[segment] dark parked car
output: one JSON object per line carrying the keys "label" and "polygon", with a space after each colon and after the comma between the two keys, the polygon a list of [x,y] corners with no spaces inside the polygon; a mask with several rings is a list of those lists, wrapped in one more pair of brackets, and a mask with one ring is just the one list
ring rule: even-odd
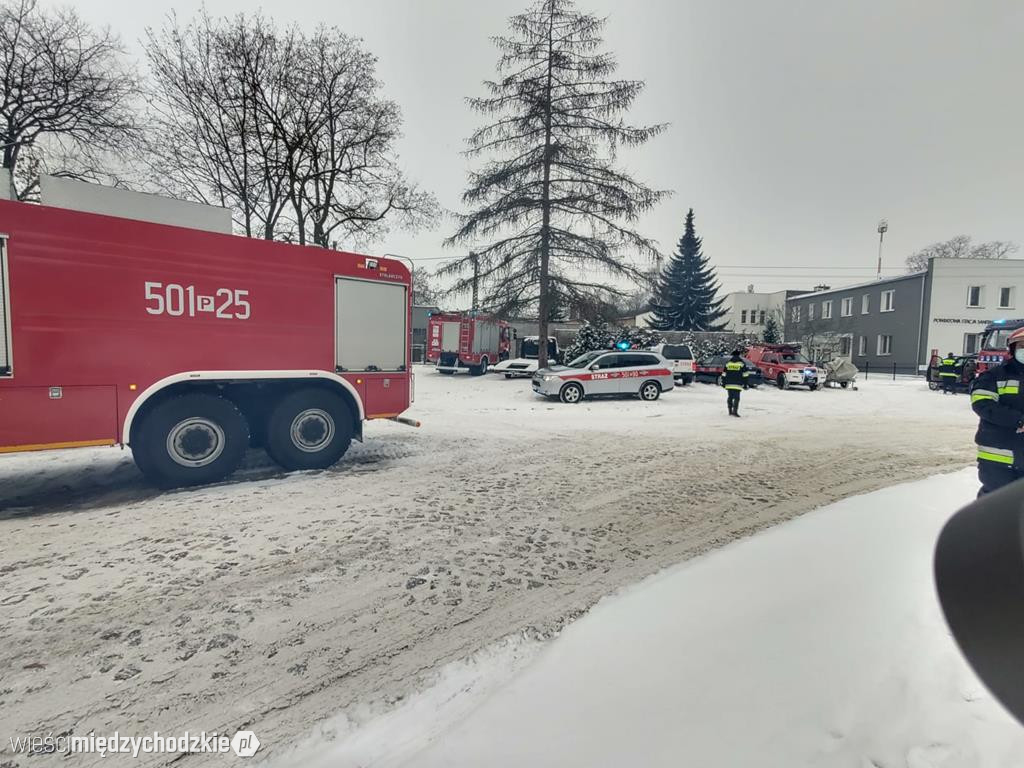
{"label": "dark parked car", "polygon": [[[954,369],[957,374],[955,389],[958,391],[967,392],[976,375],[977,365],[977,355],[957,355]],[[935,390],[941,388],[942,384],[940,373],[942,356],[932,356],[927,373],[927,378],[930,389]]]}
{"label": "dark parked car", "polygon": [[[707,383],[720,384],[721,377],[726,363],[730,358],[729,356],[716,356],[700,359],[695,366],[695,380]],[[748,386],[755,387],[761,385],[763,381],[762,371],[746,358],[741,358],[750,374],[747,380]]]}

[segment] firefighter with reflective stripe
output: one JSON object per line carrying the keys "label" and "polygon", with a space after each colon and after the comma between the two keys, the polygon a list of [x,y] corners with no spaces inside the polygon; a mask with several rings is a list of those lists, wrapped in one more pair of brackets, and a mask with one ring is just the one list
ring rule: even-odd
{"label": "firefighter with reflective stripe", "polygon": [[730,359],[726,362],[723,373],[722,380],[723,385],[727,391],[727,402],[729,414],[736,417],[740,416],[738,412],[741,390],[748,388],[747,380],[750,372],[741,358],[740,350],[734,350]]}
{"label": "firefighter with reflective stripe", "polygon": [[1024,477],[1024,398],[1021,392],[1021,385],[1024,380],[1024,328],[1014,331],[1007,341],[1011,356],[1006,362],[988,369],[975,379],[971,387],[971,404],[980,421],[975,440],[978,446],[979,479],[982,485],[979,496],[990,492]]}
{"label": "firefighter with reflective stripe", "polygon": [[951,351],[946,357],[941,360],[939,368],[943,394],[954,393],[958,376],[956,369],[956,357]]}

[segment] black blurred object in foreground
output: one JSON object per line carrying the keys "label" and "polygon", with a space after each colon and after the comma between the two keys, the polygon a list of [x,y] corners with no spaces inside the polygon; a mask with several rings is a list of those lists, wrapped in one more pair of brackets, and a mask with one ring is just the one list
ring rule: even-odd
{"label": "black blurred object in foreground", "polygon": [[1024,725],[1024,481],[1018,481],[979,499],[961,510],[948,521],[939,536],[935,557],[935,576],[939,598],[947,621],[960,648],[979,677],[995,697]]}

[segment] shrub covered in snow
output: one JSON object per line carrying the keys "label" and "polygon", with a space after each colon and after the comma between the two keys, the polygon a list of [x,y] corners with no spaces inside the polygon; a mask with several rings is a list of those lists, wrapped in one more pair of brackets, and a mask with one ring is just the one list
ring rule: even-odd
{"label": "shrub covered in snow", "polygon": [[659,332],[649,329],[632,326],[622,327],[610,327],[604,322],[598,323],[588,323],[582,326],[573,340],[565,350],[564,359],[570,361],[587,352],[595,350],[612,349],[621,341],[629,341],[631,348],[649,349],[665,340]]}
{"label": "shrub covered in snow", "polygon": [[584,325],[566,349],[564,359],[569,361],[588,351],[614,348],[619,341],[628,340],[632,348],[649,349],[662,342],[689,345],[696,360],[712,356],[729,355],[736,347],[745,350],[760,341],[741,334],[726,332],[661,332],[639,327],[610,327],[604,322]]}

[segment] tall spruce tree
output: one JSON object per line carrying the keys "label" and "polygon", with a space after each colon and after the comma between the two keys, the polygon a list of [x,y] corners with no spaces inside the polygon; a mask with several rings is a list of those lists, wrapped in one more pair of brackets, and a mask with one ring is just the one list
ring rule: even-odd
{"label": "tall spruce tree", "polygon": [[669,263],[663,271],[658,283],[656,295],[652,303],[653,318],[648,321],[649,328],[662,331],[722,331],[725,325],[719,321],[726,314],[722,307],[724,299],[715,299],[719,285],[708,259],[702,252],[702,240],[695,234],[694,213],[692,207],[686,216],[685,230]]}
{"label": "tall spruce tree", "polygon": [[[637,127],[626,124],[622,117],[645,87],[643,81],[610,79],[618,66],[612,54],[600,51],[604,20],[577,10],[571,0],[539,0],[524,13],[510,19],[510,34],[494,41],[501,53],[496,80],[485,82],[488,96],[469,100],[472,107],[491,121],[470,136],[468,155],[484,159],[480,169],[472,173],[463,200],[472,211],[460,217],[460,227],[447,244],[468,246],[476,256],[456,259],[442,270],[458,278],[451,291],[464,291],[472,282],[474,265],[482,285],[481,305],[496,311],[519,315],[537,313],[541,338],[547,336],[552,304],[576,306],[604,293],[620,294],[621,290],[602,281],[602,275],[622,283],[642,280],[642,269],[623,258],[626,253],[650,258],[656,255],[655,243],[629,228],[668,193],[647,187],[614,165],[618,147],[640,145],[663,130],[663,125]],[[541,344],[539,365],[546,365],[547,347]]]}

